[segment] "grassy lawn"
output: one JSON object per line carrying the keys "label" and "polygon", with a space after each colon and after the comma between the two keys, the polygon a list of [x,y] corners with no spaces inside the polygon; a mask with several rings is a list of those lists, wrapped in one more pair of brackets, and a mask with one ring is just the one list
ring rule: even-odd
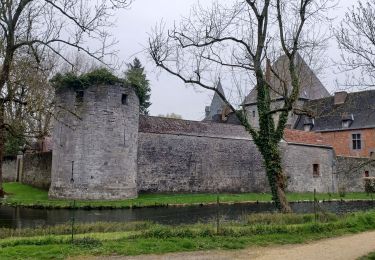
{"label": "grassy lawn", "polygon": [[[147,223],[129,223],[125,224],[103,223],[76,226],[76,236],[72,243],[69,234],[69,226],[52,227],[48,229],[22,230],[0,230],[1,234],[6,234],[0,241],[0,259],[63,259],[74,256],[121,255],[158,254],[173,252],[218,249],[240,249],[252,246],[265,246],[275,244],[284,244],[303,243],[309,241],[351,233],[355,233],[375,229],[375,211],[361,213],[352,213],[341,217],[333,216],[321,219],[316,224],[312,215],[298,215],[268,214],[250,215],[246,223],[227,223],[222,225],[218,233],[212,224],[201,224],[172,227]],[[272,224],[267,223],[272,219]]]}
{"label": "grassy lawn", "polygon": [[[112,208],[145,207],[152,206],[185,205],[200,204],[215,203],[217,198],[217,194],[140,194],[138,198],[118,201],[76,201],[76,207],[89,208],[105,207]],[[48,199],[48,192],[18,183],[4,183],[5,192],[9,193],[8,197],[0,202],[5,205],[14,205],[35,207],[58,208],[69,208],[72,204],[70,200],[52,200]],[[271,195],[262,193],[243,193],[239,194],[219,194],[220,202],[228,203],[249,202],[271,202]],[[337,199],[354,200],[368,200],[372,198],[365,193],[348,193],[342,198],[337,194],[317,194],[317,199],[322,200],[333,200]],[[313,200],[313,193],[290,193],[286,195],[290,201]]]}

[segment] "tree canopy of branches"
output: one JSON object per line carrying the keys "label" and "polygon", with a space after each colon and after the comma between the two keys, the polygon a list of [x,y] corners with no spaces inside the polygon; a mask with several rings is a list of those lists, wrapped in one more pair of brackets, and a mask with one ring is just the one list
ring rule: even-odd
{"label": "tree canopy of branches", "polygon": [[177,114],[176,114],[172,112],[173,113],[168,113],[164,115],[163,114],[159,114],[158,117],[162,117],[176,119],[183,119],[181,115]]}
{"label": "tree canopy of branches", "polygon": [[[273,199],[278,209],[283,212],[292,211],[285,195],[285,177],[282,170],[279,146],[289,114],[299,96],[300,81],[296,65],[296,55],[304,50],[308,52],[319,46],[320,35],[312,33],[318,28],[320,23],[328,19],[327,12],[332,3],[328,0],[247,0],[245,1],[231,1],[221,5],[217,0],[211,7],[203,7],[199,5],[192,9],[190,16],[182,19],[181,23],[166,32],[164,23],[156,27],[149,38],[149,54],[159,68],[181,79],[183,82],[216,92],[231,110],[235,112],[241,123],[250,134],[262,155]],[[217,90],[214,83],[219,75],[227,72],[234,74],[242,73],[248,76],[256,82],[257,98],[257,105],[259,117],[259,128],[255,128],[249,123],[245,109],[239,109]],[[272,101],[271,93],[272,87],[265,77],[264,67],[266,59],[276,53],[286,55],[289,64],[287,68],[291,77],[290,86],[284,83],[283,96],[283,105],[277,109],[273,109],[271,105]]]}
{"label": "tree canopy of branches", "polygon": [[128,69],[125,73],[125,82],[130,85],[134,86],[140,101],[140,113],[146,115],[149,113],[148,109],[151,105],[150,100],[151,90],[149,82],[145,73],[144,68],[138,58],[134,58],[133,63],[128,63]]}
{"label": "tree canopy of branches", "polygon": [[342,64],[341,69],[345,71],[353,71],[355,75],[353,79],[345,83],[348,87],[375,87],[375,19],[375,0],[369,0],[367,1],[358,1],[358,4],[347,11],[345,17],[341,23],[340,28],[335,33],[339,47],[342,51],[341,56]]}
{"label": "tree canopy of branches", "polygon": [[[46,53],[52,53],[68,63],[72,64],[68,57],[68,51],[77,50],[93,58],[102,60],[109,59],[113,53],[112,47],[116,43],[111,36],[107,33],[106,28],[112,26],[111,17],[115,9],[129,6],[129,0],[100,0],[96,1],[84,0],[0,0],[0,91],[1,95],[0,100],[0,198],[5,194],[2,188],[2,175],[1,168],[6,136],[4,132],[12,127],[5,123],[5,105],[10,102],[25,105],[25,103],[17,99],[10,83],[10,77],[15,64],[16,57],[33,57],[36,68],[43,63]],[[90,46],[86,45],[90,39]]]}

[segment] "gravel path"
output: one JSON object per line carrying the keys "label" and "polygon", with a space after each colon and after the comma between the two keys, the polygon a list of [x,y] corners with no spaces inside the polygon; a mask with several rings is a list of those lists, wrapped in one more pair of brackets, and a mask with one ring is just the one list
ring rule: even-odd
{"label": "gravel path", "polygon": [[84,258],[85,259],[91,259],[100,260],[104,259],[119,260],[175,260],[179,259],[188,260],[230,260],[234,259],[245,260],[251,259],[264,260],[287,259],[288,260],[314,260],[318,259],[331,260],[352,260],[367,254],[375,250],[375,231],[371,232],[368,232],[341,237],[326,239],[313,242],[307,244],[263,247],[253,247],[242,250],[228,251],[217,250],[209,251],[188,252],[180,253],[174,253],[162,255],[145,255],[133,257],[120,257],[115,256],[111,257],[106,257]]}

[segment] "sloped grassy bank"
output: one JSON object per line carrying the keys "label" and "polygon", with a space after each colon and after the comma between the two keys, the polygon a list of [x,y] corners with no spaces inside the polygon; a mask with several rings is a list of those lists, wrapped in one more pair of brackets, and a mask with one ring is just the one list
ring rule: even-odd
{"label": "sloped grassy bank", "polygon": [[[271,202],[271,195],[262,193],[242,193],[240,194],[152,194],[140,194],[138,198],[118,201],[75,201],[75,208],[89,209],[108,208],[106,209],[127,208],[152,207],[181,206],[215,204],[219,195],[220,203],[270,202]],[[18,183],[4,183],[4,190],[8,194],[6,198],[0,201],[0,205],[29,207],[32,208],[45,208],[49,209],[56,208],[73,208],[73,201],[65,200],[49,200],[47,191],[35,188]],[[321,201],[344,200],[371,200],[371,197],[365,193],[347,193],[344,198],[337,194],[317,194],[316,198]],[[313,201],[314,197],[312,193],[287,193],[288,200],[292,202],[301,201]]]}
{"label": "sloped grassy bank", "polygon": [[313,240],[369,230],[375,230],[375,211],[348,214],[340,217],[331,214],[318,215],[318,219],[312,214],[302,215],[290,214],[286,215],[278,214],[258,214],[250,215],[241,223],[225,223],[218,228],[213,224],[203,224],[176,226],[167,226],[150,223],[102,223],[79,225],[75,227],[75,236],[72,242],[70,234],[71,230],[69,225],[64,225],[46,228],[20,230],[0,229],[0,259],[63,259],[70,256],[111,255],[132,255],[156,253],[160,253],[214,249],[238,249],[255,245],[266,246],[272,244],[283,244],[302,243]]}

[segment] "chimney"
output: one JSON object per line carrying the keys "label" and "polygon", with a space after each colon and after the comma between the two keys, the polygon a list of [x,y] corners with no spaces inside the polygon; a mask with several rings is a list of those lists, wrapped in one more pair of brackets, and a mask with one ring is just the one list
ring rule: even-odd
{"label": "chimney", "polygon": [[339,91],[341,92],[335,92],[334,97],[334,105],[340,105],[345,103],[348,93],[344,91]]}
{"label": "chimney", "polygon": [[266,82],[270,83],[271,79],[271,66],[270,61],[267,57],[266,62],[266,69],[265,78]]}

